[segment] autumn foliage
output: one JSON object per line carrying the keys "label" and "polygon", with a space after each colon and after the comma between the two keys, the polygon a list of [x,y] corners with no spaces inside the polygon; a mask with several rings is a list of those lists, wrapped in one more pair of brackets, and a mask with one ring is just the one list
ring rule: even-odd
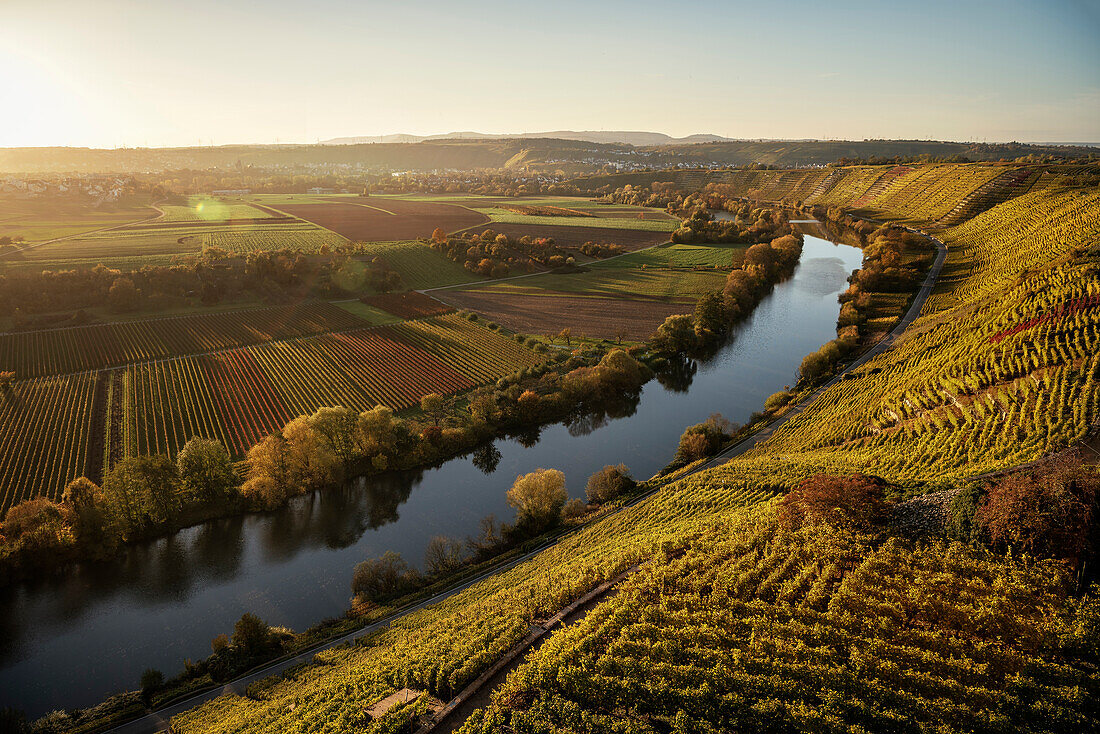
{"label": "autumn foliage", "polygon": [[883,519],[889,507],[885,497],[886,482],[878,477],[859,474],[840,476],[817,474],[801,483],[780,501],[779,517],[780,523],[791,529],[825,523],[839,528],[858,529],[870,527]]}
{"label": "autumn foliage", "polygon": [[1090,532],[1096,513],[1097,498],[1100,493],[1100,475],[1075,457],[1063,457],[1045,462],[1033,471],[1010,474],[991,484],[984,500],[978,507],[975,519],[994,544],[1010,545],[1025,552],[1062,558],[1076,562],[1089,550]]}

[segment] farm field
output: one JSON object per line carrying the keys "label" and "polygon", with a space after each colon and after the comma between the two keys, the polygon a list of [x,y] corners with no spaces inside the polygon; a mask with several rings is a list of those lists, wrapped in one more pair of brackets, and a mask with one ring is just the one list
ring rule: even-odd
{"label": "farm field", "polygon": [[470,272],[422,243],[414,241],[390,242],[368,243],[362,245],[363,254],[370,259],[377,257],[385,261],[388,268],[395,271],[401,275],[403,288],[418,290],[475,282],[484,280],[483,276]]}
{"label": "farm field", "polygon": [[643,297],[677,303],[694,303],[704,292],[722,289],[727,273],[711,269],[697,270],[644,270],[640,268],[612,267],[613,262],[608,262],[605,267],[597,267],[595,263],[589,271],[571,274],[546,273],[509,281],[494,282],[462,288],[460,290],[476,289],[487,293],[536,295],[550,293],[568,293],[574,295],[599,295],[610,297],[634,298]]}
{"label": "farm field", "polygon": [[115,227],[159,216],[158,212],[151,207],[134,203],[105,207],[94,207],[83,201],[36,201],[32,200],[0,198],[0,237],[22,238],[29,244],[65,237],[109,227]]}
{"label": "farm field", "polygon": [[679,220],[669,217],[655,217],[639,218],[635,215],[626,217],[574,216],[550,216],[523,214],[506,209],[494,207],[476,210],[490,217],[493,224],[531,225],[541,227],[549,226],[574,227],[671,233],[680,226]]}
{"label": "farm field", "polygon": [[324,332],[362,327],[366,323],[346,311],[324,302],[315,302],[293,306],[153,319],[26,332],[11,332],[0,334],[0,371],[14,371],[19,378],[99,369],[134,362],[151,360]]}
{"label": "farm field", "polygon": [[[628,229],[619,229],[584,226],[563,226],[560,222],[564,219],[559,217],[549,217],[557,222],[543,225],[494,223],[490,226],[494,231],[517,239],[525,235],[533,237],[551,237],[559,247],[570,248],[577,248],[588,242],[595,242],[601,244],[617,244],[630,251],[651,247],[669,241],[669,232]],[[593,221],[587,218],[583,221]]]}
{"label": "farm field", "polygon": [[[998,730],[1003,723],[1040,730],[1096,726],[1096,661],[1059,643],[1077,623],[1072,575],[1062,565],[953,543],[867,536],[825,526],[779,531],[771,498],[816,473],[872,472],[915,492],[938,489],[946,481],[1023,463],[1077,441],[1100,416],[1100,283],[1089,251],[1100,229],[1100,193],[1089,190],[1024,195],[944,233],[949,264],[933,298],[896,348],[875,358],[820,396],[755,450],[721,466],[666,484],[653,496],[583,529],[535,558],[397,621],[362,643],[326,650],[292,673],[254,686],[255,696],[222,696],[173,719],[173,727],[189,734],[229,730],[262,733],[298,728],[355,714],[405,685],[447,699],[529,634],[531,620],[545,620],[584,593],[638,563],[643,567],[581,622],[553,634],[495,691],[488,716],[468,722],[465,731],[539,731],[544,724],[566,730],[620,731],[628,718],[641,731],[723,731],[757,727],[762,717],[795,730],[874,731],[912,724],[931,729],[947,719],[959,731]],[[547,275],[440,295],[505,293]],[[711,706],[698,705],[710,681],[730,694]]]}
{"label": "farm field", "polygon": [[441,228],[448,233],[489,222],[489,217],[462,207],[432,202],[422,202],[392,199],[381,205],[371,203],[370,197],[353,202],[341,203],[279,205],[279,210],[329,229],[352,241],[365,242],[398,241],[430,236],[434,229]]}
{"label": "farm field", "polygon": [[642,341],[649,337],[668,316],[691,311],[691,304],[668,303],[649,299],[610,298],[560,293],[531,294],[494,292],[482,290],[449,290],[439,292],[438,297],[456,307],[477,312],[517,332],[536,335],[556,334],[564,327],[569,327],[574,337],[606,338],[616,340],[621,336],[629,341]]}
{"label": "farm field", "polygon": [[[239,458],[253,444],[299,415],[336,404],[362,411],[382,403],[398,411],[418,404],[424,393],[457,393],[541,362],[545,357],[501,335],[452,314],[403,323],[363,304],[349,304],[350,310],[325,303],[295,307],[92,326],[5,336],[5,358],[24,368],[46,374],[68,368],[72,373],[17,380],[0,402],[0,511],[37,493],[56,498],[69,480],[82,475],[98,478],[105,462],[131,455],[158,453],[173,455],[194,435],[219,439]],[[393,325],[363,328],[370,320],[354,306],[359,305]],[[90,370],[129,361],[127,365],[101,371]]]}
{"label": "farm field", "polygon": [[371,296],[365,296],[360,299],[361,303],[382,310],[402,319],[413,319],[444,314],[453,309],[446,304],[430,296],[413,291],[408,292],[382,294]]}

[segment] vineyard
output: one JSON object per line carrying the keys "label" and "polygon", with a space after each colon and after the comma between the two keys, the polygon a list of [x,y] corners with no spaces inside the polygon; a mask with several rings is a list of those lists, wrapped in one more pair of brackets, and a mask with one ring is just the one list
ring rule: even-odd
{"label": "vineyard", "polygon": [[0,334],[0,371],[13,371],[21,378],[82,371],[233,347],[324,332],[351,329],[363,326],[364,322],[344,310],[324,302],[306,303],[293,306],[105,324],[30,332],[12,332]]}
{"label": "vineyard", "polygon": [[1100,686],[1091,668],[1069,659],[1051,638],[1049,609],[1065,608],[1067,580],[1056,566],[995,559],[959,546],[878,543],[869,538],[819,527],[791,534],[745,522],[708,529],[681,556],[660,558],[629,578],[616,596],[539,648],[499,691],[481,726],[468,725],[464,731],[577,731],[596,732],[727,731],[989,731],[994,730],[1063,731],[1100,726],[1096,704]]}
{"label": "vineyard", "polygon": [[217,248],[233,254],[245,254],[256,251],[291,250],[309,253],[320,252],[324,247],[333,248],[346,244],[346,239],[334,233],[304,222],[296,222],[276,227],[254,228],[228,228],[215,232],[203,233],[202,240],[203,248]]}
{"label": "vineyard", "polygon": [[588,527],[530,561],[394,623],[359,645],[324,651],[313,662],[251,688],[249,697],[223,696],[172,720],[181,732],[282,732],[328,726],[383,731],[360,717],[360,711],[403,686],[422,689],[444,699],[475,678],[538,623],[581,594],[637,563],[651,560],[612,598],[534,651],[495,694],[491,710],[468,721],[465,731],[688,731],[769,730],[882,731],[1090,730],[1097,727],[1097,673],[1061,643],[1078,624],[1067,592],[1070,580],[1059,567],[931,541],[926,544],[822,529],[778,531],[768,498],[817,471],[874,473],[916,487],[1035,459],[1080,437],[1100,413],[1100,310],[1092,306],[1100,290],[1092,247],[1100,224],[1100,195],[1095,192],[1032,193],[1005,203],[943,236],[951,248],[943,282],[898,347],[877,357],[825,393],[756,450],[725,465],[666,485],[653,497]]}
{"label": "vineyard", "polygon": [[392,293],[361,297],[360,301],[367,305],[387,312],[403,319],[413,319],[444,314],[452,310],[451,307],[427,295],[412,291],[401,293]]}
{"label": "vineyard", "polygon": [[[21,367],[79,373],[18,380],[0,402],[0,509],[39,493],[56,498],[69,480],[85,474],[98,480],[104,467],[126,455],[163,454],[174,456],[193,435],[217,439],[238,456],[295,417],[337,404],[360,411],[382,404],[397,410],[415,406],[426,393],[454,394],[543,362],[545,358],[518,343],[452,314],[386,327],[363,328],[363,321],[327,302],[290,307],[10,335],[24,340],[5,344],[9,354],[26,358]],[[92,369],[126,362],[125,366],[97,372]]]}
{"label": "vineyard", "polygon": [[899,347],[875,359],[823,395],[757,450],[801,476],[823,467],[836,472],[869,471],[897,481],[918,482],[933,474],[941,480],[1022,463],[1080,440],[1100,416],[1100,307],[1093,306],[1100,294],[1096,260],[1084,253],[1100,234],[1100,193],[1067,192],[1056,195],[1032,194],[1015,199],[942,235],[949,248],[948,261],[933,295]]}
{"label": "vineyard", "polygon": [[104,386],[95,374],[80,374],[17,382],[9,392],[0,394],[0,507],[4,510],[16,503],[40,493],[58,497],[66,483],[75,477],[94,473],[101,464],[102,447],[96,447],[95,434],[102,434],[103,414],[97,400]]}

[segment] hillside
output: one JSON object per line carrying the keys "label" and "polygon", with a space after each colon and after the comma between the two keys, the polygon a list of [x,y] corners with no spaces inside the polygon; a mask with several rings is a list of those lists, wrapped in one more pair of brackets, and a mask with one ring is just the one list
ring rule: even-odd
{"label": "hillside", "polygon": [[312,171],[420,171],[516,168],[517,161],[535,171],[565,171],[569,176],[602,171],[607,165],[636,169],[707,166],[742,166],[758,163],[787,167],[822,166],[846,158],[860,159],[923,156],[938,158],[961,156],[977,161],[1011,160],[1028,155],[1086,158],[1096,153],[1096,148],[1017,144],[983,144],[923,141],[735,141],[706,142],[674,141],[637,147],[592,134],[592,141],[547,138],[451,139],[353,144],[233,145],[203,147],[99,149],[54,147],[50,148],[0,148],[0,173],[11,174],[79,172],[112,173],[144,173],[171,170],[249,167]]}
{"label": "hillside", "polygon": [[[1028,462],[1083,438],[1100,416],[1100,285],[1095,244],[1100,228],[1100,191],[1036,188],[940,234],[949,247],[945,276],[902,342],[823,394],[761,446],[726,465],[666,484],[654,496],[592,525],[536,557],[427,609],[406,616],[359,644],[319,653],[312,663],[250,688],[248,696],[226,695],[172,719],[175,732],[382,731],[399,724],[400,711],[375,723],[364,717],[365,708],[405,686],[447,699],[570,601],[637,564],[645,564],[610,598],[527,657],[464,731],[591,731],[640,732],[758,730],[827,731],[1083,731],[1100,727],[1095,652],[1080,644],[1096,608],[1075,602],[1069,573],[1059,565],[938,540],[912,540],[818,528],[789,533],[776,527],[772,499],[814,473],[874,472],[912,493],[953,486],[967,476]],[[907,198],[881,199],[882,211],[932,218],[964,199],[975,178],[938,204],[932,185]]]}

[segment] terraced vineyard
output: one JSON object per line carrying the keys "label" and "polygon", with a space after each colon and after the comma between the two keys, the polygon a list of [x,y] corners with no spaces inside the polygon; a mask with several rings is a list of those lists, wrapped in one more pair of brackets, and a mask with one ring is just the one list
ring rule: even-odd
{"label": "terraced vineyard", "polygon": [[1083,715],[1081,699],[1100,695],[1100,686],[1088,666],[1068,660],[1050,638],[1048,609],[1066,606],[1065,576],[1056,566],[992,558],[957,546],[876,543],[873,539],[823,528],[788,534],[745,522],[708,529],[680,557],[660,558],[627,580],[617,595],[539,648],[507,681],[480,726],[467,725],[465,732],[624,731],[623,721],[634,722],[627,731],[922,731],[948,726],[955,731],[989,731],[1008,726],[1015,730],[1056,731],[1100,725],[1095,709]]}
{"label": "terraced vineyard", "polygon": [[179,355],[183,355],[311,334],[362,327],[365,323],[346,311],[325,302],[308,302],[292,306],[106,324],[30,332],[12,332],[0,334],[0,371],[13,371],[21,378],[89,370]]}
{"label": "terraced vineyard", "polygon": [[494,695],[491,709],[468,722],[464,731],[718,731],[762,729],[765,721],[783,728],[840,731],[918,730],[1091,729],[1098,725],[1096,669],[1059,643],[1078,623],[1068,593],[1070,579],[1059,566],[936,543],[888,540],[826,529],[777,531],[768,497],[815,473],[872,472],[914,487],[1024,462],[1078,439],[1100,414],[1100,287],[1092,247],[1100,226],[1100,192],[1079,191],[1027,194],[943,235],[951,248],[945,280],[901,344],[827,391],[755,451],[725,465],[666,485],[654,497],[596,523],[528,562],[399,621],[359,645],[330,650],[289,674],[252,687],[250,697],[223,696],[172,720],[181,732],[269,732],[304,729],[322,722],[352,722],[366,706],[407,685],[446,699],[527,634],[528,626],[637,562],[652,559],[616,596],[537,649]]}
{"label": "terraced vineyard", "polygon": [[1029,461],[1079,440],[1100,417],[1100,305],[1100,283],[1095,258],[1084,254],[1100,234],[1100,193],[1073,191],[1054,195],[1032,194],[1015,199],[943,235],[949,247],[948,261],[933,296],[901,345],[871,361],[852,378],[830,389],[756,451],[801,476],[825,468],[833,472],[867,471],[900,481],[918,481],[933,475],[942,480]]}

